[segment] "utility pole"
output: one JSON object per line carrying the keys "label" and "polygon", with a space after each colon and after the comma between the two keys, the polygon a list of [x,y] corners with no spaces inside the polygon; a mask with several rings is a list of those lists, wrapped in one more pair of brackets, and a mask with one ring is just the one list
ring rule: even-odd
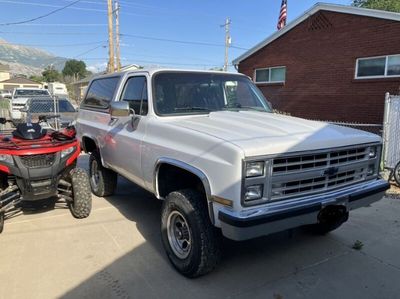
{"label": "utility pole", "polygon": [[113,73],[115,71],[114,60],[114,50],[113,31],[113,17],[112,4],[112,0],[107,0],[108,10],[108,28],[109,48],[109,54],[108,71],[109,73]]}
{"label": "utility pole", "polygon": [[116,0],[115,3],[115,14],[116,22],[115,20],[116,39],[116,67],[118,72],[119,72],[121,68],[120,51],[120,44],[119,25],[119,13],[120,7],[118,1],[119,0]]}
{"label": "utility pole", "polygon": [[225,57],[223,71],[225,71],[225,73],[228,69],[229,60],[228,55],[228,51],[231,44],[230,27],[231,22],[230,18],[226,18],[225,24],[220,27],[225,27]]}

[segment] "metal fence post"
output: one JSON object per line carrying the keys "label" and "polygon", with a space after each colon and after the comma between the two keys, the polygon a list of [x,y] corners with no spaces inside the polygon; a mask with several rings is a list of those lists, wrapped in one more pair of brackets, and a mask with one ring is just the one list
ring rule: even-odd
{"label": "metal fence post", "polygon": [[388,128],[389,118],[390,104],[391,98],[389,93],[388,91],[385,95],[384,115],[383,128],[383,161],[384,169],[387,164],[387,152],[388,146],[387,148],[388,138]]}

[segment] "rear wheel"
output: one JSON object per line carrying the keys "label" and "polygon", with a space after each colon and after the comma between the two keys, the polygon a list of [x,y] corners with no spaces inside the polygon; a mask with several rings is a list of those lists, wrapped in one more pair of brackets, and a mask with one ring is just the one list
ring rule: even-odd
{"label": "rear wheel", "polygon": [[0,214],[0,232],[1,234],[4,228],[4,224],[5,214],[6,213],[2,212]]}
{"label": "rear wheel", "polygon": [[75,218],[79,218],[79,219],[88,217],[90,214],[92,206],[92,196],[90,188],[89,179],[86,171],[80,168],[76,168],[71,171],[71,179],[72,189],[73,201],[70,205],[70,209],[72,214]]}
{"label": "rear wheel", "polygon": [[93,193],[97,196],[101,197],[108,196],[113,194],[116,188],[117,184],[117,177],[118,179],[117,173],[109,169],[103,167],[101,161],[100,156],[97,151],[90,154],[89,162],[89,166],[90,186]]}
{"label": "rear wheel", "polygon": [[186,189],[170,193],[167,197],[162,207],[161,224],[162,241],[168,257],[175,268],[183,275],[192,278],[200,276],[212,271],[215,268],[219,261],[221,253],[220,247],[221,237],[216,228],[213,227],[210,221],[205,198],[199,193],[193,190]]}

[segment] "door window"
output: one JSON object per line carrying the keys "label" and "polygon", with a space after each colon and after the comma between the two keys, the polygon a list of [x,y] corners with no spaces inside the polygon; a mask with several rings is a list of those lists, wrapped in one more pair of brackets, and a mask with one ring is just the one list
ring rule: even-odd
{"label": "door window", "polygon": [[133,109],[137,115],[147,115],[148,109],[147,83],[146,77],[142,76],[135,77],[130,77],[125,84],[125,86],[120,100],[126,101],[129,103],[130,109]]}

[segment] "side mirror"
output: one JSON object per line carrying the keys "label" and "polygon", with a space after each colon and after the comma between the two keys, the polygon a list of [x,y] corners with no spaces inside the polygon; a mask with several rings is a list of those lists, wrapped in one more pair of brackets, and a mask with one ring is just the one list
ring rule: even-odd
{"label": "side mirror", "polygon": [[110,106],[110,113],[111,117],[126,117],[130,115],[130,112],[129,103],[125,101],[120,101],[116,102],[112,102]]}

